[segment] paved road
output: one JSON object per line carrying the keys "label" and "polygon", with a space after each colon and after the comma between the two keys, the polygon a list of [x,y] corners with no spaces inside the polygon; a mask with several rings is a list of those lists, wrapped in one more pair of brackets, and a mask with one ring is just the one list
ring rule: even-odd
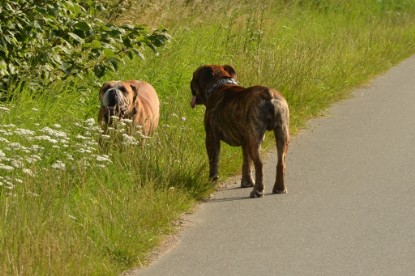
{"label": "paved road", "polygon": [[415,55],[374,80],[369,86],[356,90],[352,99],[341,102],[330,108],[328,116],[311,121],[309,127],[292,140],[287,159],[287,181],[288,195],[270,195],[274,176],[276,159],[271,157],[266,164],[266,196],[261,199],[248,199],[250,189],[238,189],[234,184],[217,193],[214,199],[201,205],[196,213],[190,216],[175,248],[145,269],[136,271],[137,275],[317,275],[415,275]]}

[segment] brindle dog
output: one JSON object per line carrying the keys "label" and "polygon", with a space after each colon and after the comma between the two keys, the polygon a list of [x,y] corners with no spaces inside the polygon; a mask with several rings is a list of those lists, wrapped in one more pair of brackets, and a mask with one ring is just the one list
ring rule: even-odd
{"label": "brindle dog", "polygon": [[[262,86],[254,86],[247,88],[242,87],[237,84],[235,70],[229,65],[206,65],[198,68],[194,73],[191,82],[191,90],[192,94],[191,107],[194,108],[198,103],[206,106],[204,122],[206,133],[206,146],[210,169],[209,177],[213,182],[219,178],[218,169],[220,150],[220,140],[232,146],[242,146],[243,157],[241,187],[254,187],[249,197],[262,197],[264,193],[263,163],[260,157],[260,146],[266,131],[273,131],[275,136],[278,155],[278,162],[276,168],[276,180],[273,189],[273,193],[287,193],[284,181],[284,177],[286,165],[286,157],[289,140],[289,107],[284,97],[274,89]],[[255,183],[252,178],[251,171],[252,160],[255,168]]]}

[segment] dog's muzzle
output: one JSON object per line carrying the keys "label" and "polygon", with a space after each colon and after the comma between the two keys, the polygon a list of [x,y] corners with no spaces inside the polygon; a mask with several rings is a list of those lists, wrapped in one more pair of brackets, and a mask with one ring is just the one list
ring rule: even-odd
{"label": "dog's muzzle", "polygon": [[122,118],[124,117],[127,111],[127,105],[124,96],[120,90],[113,88],[106,90],[102,99],[102,104],[105,108],[106,112],[105,113],[106,120],[109,121],[111,117],[112,116],[116,116]]}

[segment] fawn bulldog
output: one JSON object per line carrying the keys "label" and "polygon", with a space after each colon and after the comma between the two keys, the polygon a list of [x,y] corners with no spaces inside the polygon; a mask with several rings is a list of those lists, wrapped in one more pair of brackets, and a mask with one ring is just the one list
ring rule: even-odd
{"label": "fawn bulldog", "polygon": [[[284,97],[274,89],[262,86],[254,86],[247,88],[242,87],[237,84],[235,70],[230,65],[205,65],[198,68],[193,74],[191,85],[192,100],[190,104],[193,109],[198,103],[206,106],[204,121],[206,136],[206,147],[209,160],[210,171],[209,176],[211,180],[219,179],[218,169],[221,140],[232,146],[242,146],[243,158],[241,187],[254,187],[249,197],[262,197],[264,192],[263,163],[260,157],[260,146],[266,131],[273,131],[275,136],[278,155],[278,160],[276,168],[276,178],[272,193],[287,193],[284,181],[284,177],[286,165],[286,157],[289,140],[289,107]],[[255,172],[255,182],[251,174],[251,165],[253,161]]]}
{"label": "fawn bulldog", "polygon": [[144,134],[149,134],[157,128],[159,121],[159,99],[155,90],[151,85],[144,81],[132,80],[126,81],[109,81],[103,84],[100,90],[99,95],[101,105],[98,116],[98,120],[106,131],[107,126],[112,124],[112,116],[116,116],[123,119],[131,119],[133,125],[141,125]]}

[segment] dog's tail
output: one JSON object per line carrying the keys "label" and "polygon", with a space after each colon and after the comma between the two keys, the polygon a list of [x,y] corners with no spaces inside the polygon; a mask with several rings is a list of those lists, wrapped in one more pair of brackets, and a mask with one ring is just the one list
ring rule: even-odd
{"label": "dog's tail", "polygon": [[287,103],[284,98],[272,98],[269,103],[269,111],[267,123],[267,130],[279,130],[280,134],[278,135],[285,140],[289,141],[289,108]]}

